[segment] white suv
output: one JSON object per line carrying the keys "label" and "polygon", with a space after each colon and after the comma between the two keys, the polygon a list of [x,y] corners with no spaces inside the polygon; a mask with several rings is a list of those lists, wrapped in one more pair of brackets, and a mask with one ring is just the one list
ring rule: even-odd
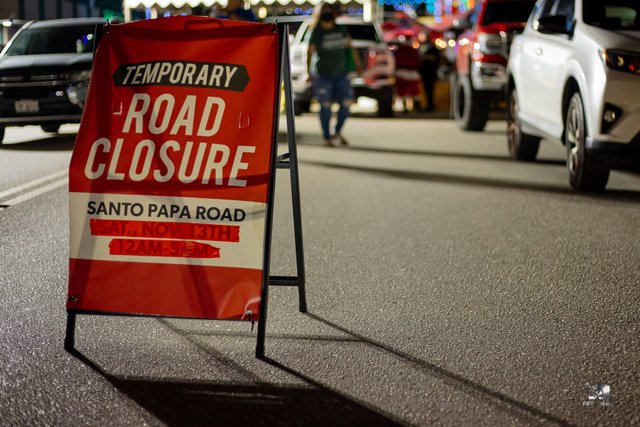
{"label": "white suv", "polygon": [[640,166],[640,0],[538,0],[522,35],[517,35],[512,44],[508,65],[508,146],[511,157],[518,160],[534,160],[537,154],[540,138],[548,138],[561,141],[567,147],[567,162],[571,187],[583,191],[596,191],[604,189],[608,181],[610,169]]}

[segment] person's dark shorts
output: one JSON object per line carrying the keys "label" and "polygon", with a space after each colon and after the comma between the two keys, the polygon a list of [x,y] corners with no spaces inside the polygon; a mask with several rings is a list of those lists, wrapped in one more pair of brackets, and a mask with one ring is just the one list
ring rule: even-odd
{"label": "person's dark shorts", "polygon": [[334,101],[341,104],[347,101],[353,101],[353,91],[348,76],[335,77],[327,77],[317,76],[313,78],[313,90],[316,100],[321,104],[326,104]]}

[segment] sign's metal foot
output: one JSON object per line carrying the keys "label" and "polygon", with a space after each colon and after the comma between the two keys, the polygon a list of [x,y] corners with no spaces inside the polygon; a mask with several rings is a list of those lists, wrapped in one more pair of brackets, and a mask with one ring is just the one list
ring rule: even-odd
{"label": "sign's metal foot", "polygon": [[67,311],[67,318],[66,333],[64,343],[64,349],[68,352],[73,352],[75,349],[75,335],[76,317],[76,313],[72,311]]}

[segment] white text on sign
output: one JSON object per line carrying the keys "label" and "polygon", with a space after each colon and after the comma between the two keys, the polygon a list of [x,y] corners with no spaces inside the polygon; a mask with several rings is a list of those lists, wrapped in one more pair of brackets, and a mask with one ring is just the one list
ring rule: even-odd
{"label": "white text on sign", "polygon": [[[175,178],[185,185],[198,181],[203,184],[208,184],[211,180],[216,186],[245,187],[248,181],[237,177],[240,172],[248,169],[247,155],[255,153],[256,147],[251,145],[239,145],[232,147],[227,145],[201,141],[186,141],[181,144],[175,139],[159,142],[149,139],[144,139],[136,143],[131,159],[121,159],[122,148],[125,143],[125,138],[117,138],[113,141],[106,137],[97,139],[91,146],[84,170],[85,176],[92,180],[103,178],[116,181],[130,180],[135,182],[151,180],[161,183],[167,182]],[[132,96],[122,129],[123,134],[142,134],[144,130],[155,135],[161,134],[195,136],[205,138],[210,138],[217,134],[221,125],[225,109],[225,102],[220,97],[188,95],[178,110],[173,94],[162,94],[154,99],[147,93],[137,93]],[[232,166],[227,178],[223,175],[223,167]],[[108,156],[108,160],[97,160]]]}

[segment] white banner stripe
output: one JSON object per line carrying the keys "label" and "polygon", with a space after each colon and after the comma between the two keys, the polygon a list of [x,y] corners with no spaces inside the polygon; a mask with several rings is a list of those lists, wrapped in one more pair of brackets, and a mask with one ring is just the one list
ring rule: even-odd
{"label": "white banner stripe", "polygon": [[[262,269],[263,253],[266,207],[265,203],[234,200],[163,196],[85,193],[70,192],[69,196],[70,208],[70,258],[147,263],[194,265]],[[182,223],[239,226],[239,241],[207,240],[205,236],[189,238],[173,237],[169,234],[147,237],[93,234],[90,227],[90,219],[137,221],[149,221],[159,223]],[[132,240],[191,240],[220,250],[220,257],[211,258],[169,256],[118,254],[111,253],[110,246],[112,240],[122,238]],[[231,216],[235,211],[242,212],[242,218],[222,217],[222,212],[230,212]],[[171,214],[171,209],[161,210],[172,206],[179,208],[180,213]],[[126,206],[131,209],[127,213],[120,209]],[[181,215],[184,209],[187,215]]]}

